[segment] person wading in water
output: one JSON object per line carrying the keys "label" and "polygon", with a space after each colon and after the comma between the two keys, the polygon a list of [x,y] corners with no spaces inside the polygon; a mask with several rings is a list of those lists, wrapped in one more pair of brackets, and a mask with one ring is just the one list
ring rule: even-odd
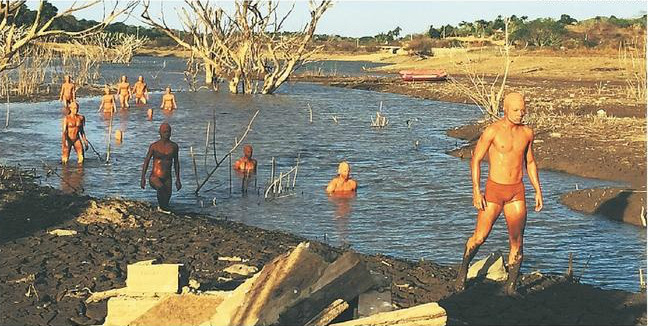
{"label": "person wading in water", "polygon": [[[468,265],[486,239],[499,215],[503,210],[506,220],[509,237],[510,250],[508,258],[508,279],[504,288],[506,295],[519,296],[516,290],[516,284],[523,258],[523,237],[527,214],[525,199],[525,190],[522,180],[525,166],[531,183],[535,191],[535,211],[539,212],[543,206],[543,199],[535,160],[532,148],[534,136],[532,129],[521,122],[526,112],[523,94],[511,93],[504,98],[504,117],[485,129],[475,147],[471,162],[471,169],[473,189],[473,205],[478,210],[476,225],[473,235],[467,240],[464,253],[455,286],[456,290],[461,291],[465,289]],[[480,190],[480,163],[488,152],[489,173],[484,194]]]}
{"label": "person wading in water", "polygon": [[77,159],[79,164],[82,164],[84,160],[84,147],[83,149],[82,140],[85,144],[85,149],[88,150],[88,141],[86,137],[84,129],[85,123],[85,116],[78,114],[78,104],[75,102],[71,102],[68,107],[70,111],[68,115],[65,116],[63,120],[62,143],[62,163],[67,164],[72,146],[73,146],[77,154]]}
{"label": "person wading in water", "polygon": [[68,115],[69,105],[76,100],[76,87],[75,83],[71,81],[71,77],[67,74],[64,78],[64,82],[61,87],[60,95],[59,100],[63,102],[65,112]]}
{"label": "person wading in water", "polygon": [[149,179],[150,185],[157,190],[158,209],[162,211],[168,211],[170,198],[172,193],[172,183],[171,168],[172,164],[175,171],[176,185],[176,189],[180,190],[182,186],[180,179],[179,147],[176,143],[170,140],[171,132],[171,126],[167,123],[162,123],[159,128],[160,140],[151,144],[147,153],[143,166],[141,177],[141,188],[145,190],[146,182],[145,176],[151,159],[153,157],[153,167]]}
{"label": "person wading in water", "polygon": [[326,193],[330,195],[341,196],[355,195],[357,187],[357,182],[350,177],[350,166],[345,160],[339,164],[338,171],[338,175],[330,181],[326,189]]}

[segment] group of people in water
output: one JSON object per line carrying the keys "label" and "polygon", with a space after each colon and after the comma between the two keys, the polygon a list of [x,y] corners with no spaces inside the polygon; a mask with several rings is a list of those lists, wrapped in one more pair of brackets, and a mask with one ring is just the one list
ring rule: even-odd
{"label": "group of people in water", "polygon": [[[74,148],[77,154],[77,162],[82,165],[84,158],[84,153],[88,148],[89,143],[85,135],[85,117],[79,113],[79,106],[76,100],[76,94],[77,88],[70,76],[65,76],[61,89],[59,99],[62,103],[65,114],[63,121],[62,144],[62,163],[65,164],[68,162],[71,149]],[[143,76],[139,76],[137,82],[131,87],[126,76],[122,76],[116,88],[121,110],[126,110],[130,108],[129,100],[134,97],[136,105],[145,105],[149,100],[148,87],[144,80]],[[106,84],[98,109],[107,115],[111,115],[117,111],[117,107],[115,97],[111,92],[110,86]],[[160,109],[165,110],[172,110],[177,109],[175,96],[172,92],[170,87],[166,87],[165,92],[162,97]],[[147,115],[149,120],[152,120],[153,109],[148,109]]]}
{"label": "group of people in water", "polygon": [[[508,258],[508,278],[503,291],[510,296],[518,296],[516,285],[523,258],[523,238],[527,215],[525,188],[522,181],[525,168],[535,192],[534,205],[535,212],[543,209],[543,197],[532,147],[534,136],[532,129],[522,123],[526,112],[524,97],[519,93],[510,93],[505,97],[503,105],[504,116],[485,129],[475,147],[470,164],[473,188],[473,205],[478,212],[474,232],[467,240],[455,285],[458,292],[465,289],[469,264],[489,235],[495,222],[503,211],[508,229],[510,250]],[[162,210],[168,210],[172,189],[172,168],[174,169],[176,189],[180,190],[182,186],[180,179],[179,146],[171,140],[171,126],[165,121],[159,128],[160,140],[150,144],[142,169],[140,186],[144,189],[146,185],[146,175],[151,159],[153,164],[148,183],[157,191],[158,206]],[[84,130],[85,117],[79,114],[75,87],[70,78],[66,77],[59,97],[69,111],[63,120],[62,159],[63,164],[67,163],[71,148],[76,149],[79,164],[83,162],[84,145],[87,150],[88,142]],[[347,161],[339,163],[337,174],[328,184],[325,190],[328,195],[335,197],[354,197],[357,190],[357,181],[351,178],[351,167]],[[117,87],[121,109],[129,109],[128,101],[133,95],[137,104],[144,104],[149,101],[147,85],[141,76],[132,88],[123,75]],[[253,148],[248,144],[243,146],[243,156],[232,165],[234,170],[247,174],[256,172],[258,162],[252,158]],[[112,114],[115,110],[115,100],[106,86],[100,105],[104,112]],[[162,98],[161,108],[167,110],[176,109],[175,98],[168,86]],[[481,162],[487,155],[489,165],[488,176],[483,192],[481,185]]]}

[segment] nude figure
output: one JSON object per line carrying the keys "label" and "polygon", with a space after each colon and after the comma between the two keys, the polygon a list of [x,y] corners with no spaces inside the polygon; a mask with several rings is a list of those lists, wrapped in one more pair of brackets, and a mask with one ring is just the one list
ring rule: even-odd
{"label": "nude figure", "polygon": [[64,82],[61,87],[60,95],[59,100],[63,103],[65,111],[69,109],[69,105],[76,100],[76,87],[75,83],[71,81],[71,77],[67,74],[64,78]]}
{"label": "nude figure", "polygon": [[143,76],[139,76],[137,81],[134,85],[132,89],[132,93],[133,93],[135,98],[135,102],[137,105],[146,104],[148,100],[148,90],[147,85],[144,81]]}
{"label": "nude figure", "polygon": [[71,148],[74,147],[75,151],[76,151],[78,163],[82,164],[84,160],[84,148],[82,144],[82,140],[85,144],[85,150],[88,150],[88,141],[84,132],[85,119],[83,115],[78,114],[78,104],[75,102],[71,102],[69,106],[70,113],[63,118],[62,145],[62,163],[67,164],[69,157]]}
{"label": "nude figure", "polygon": [[104,95],[103,95],[100,103],[99,110],[100,111],[111,114],[115,112],[116,110],[116,102],[114,96],[115,95],[110,94],[110,89],[107,85],[104,89]]}
{"label": "nude figure", "polygon": [[175,171],[176,185],[176,189],[180,190],[182,186],[180,179],[180,166],[178,154],[179,150],[178,145],[174,142],[170,140],[171,132],[171,126],[167,123],[162,123],[159,128],[160,140],[153,143],[150,146],[144,162],[141,177],[141,188],[145,190],[146,182],[145,176],[151,159],[153,157],[153,167],[149,179],[150,184],[157,192],[158,208],[164,211],[168,210],[170,198],[172,193],[172,181],[171,168],[172,164]]}
{"label": "nude figure", "polygon": [[[510,93],[504,99],[504,117],[488,126],[481,136],[474,150],[471,162],[471,168],[473,188],[473,204],[478,213],[474,233],[467,241],[462,261],[456,282],[456,289],[460,291],[465,288],[467,271],[470,262],[486,239],[502,210],[505,216],[509,237],[510,250],[508,258],[508,278],[504,290],[507,295],[519,296],[516,290],[516,284],[523,257],[523,237],[527,214],[523,181],[523,169],[526,168],[529,179],[535,191],[535,211],[540,211],[543,206],[543,199],[535,160],[532,147],[534,135],[531,128],[523,124],[522,120],[526,112],[524,98],[520,93]],[[480,163],[487,153],[489,161],[489,174],[484,193],[480,189]]]}
{"label": "nude figure", "polygon": [[131,96],[131,88],[126,76],[122,76],[121,78],[121,82],[117,85],[118,90],[118,94],[120,102],[120,109],[128,109],[129,105],[128,101]]}
{"label": "nude figure", "polygon": [[171,93],[171,88],[166,86],[165,93],[162,98],[162,102],[160,108],[160,109],[167,110],[172,110],[177,108],[177,107],[174,94]]}
{"label": "nude figure", "polygon": [[344,161],[339,164],[338,171],[338,175],[330,181],[326,189],[326,193],[330,195],[341,196],[347,197],[355,194],[357,187],[357,182],[350,177],[350,165]]}
{"label": "nude figure", "polygon": [[244,173],[252,173],[256,172],[257,162],[256,160],[252,158],[253,150],[252,146],[248,144],[243,146],[243,152],[244,156],[239,159],[234,163],[233,167],[236,171]]}

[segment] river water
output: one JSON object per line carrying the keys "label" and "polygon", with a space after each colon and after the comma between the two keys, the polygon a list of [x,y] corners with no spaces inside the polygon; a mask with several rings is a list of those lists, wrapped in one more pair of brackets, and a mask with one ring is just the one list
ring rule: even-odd
{"label": "river water", "polygon": [[[347,244],[362,253],[380,253],[416,260],[422,259],[456,265],[460,260],[464,243],[474,228],[475,211],[472,207],[469,162],[445,154],[463,142],[444,135],[446,130],[479,119],[479,111],[475,106],[416,99],[400,95],[329,87],[308,83],[288,83],[273,96],[228,94],[224,88],[219,92],[207,91],[187,92],[182,72],[184,65],[178,59],[137,57],[131,66],[112,65],[102,68],[108,82],[125,73],[132,81],[141,73],[155,91],[151,95],[151,105],[115,114],[113,128],[124,131],[124,143],[112,144],[111,165],[103,164],[91,150],[83,168],[60,166],[60,104],[56,102],[24,103],[11,104],[10,128],[0,131],[0,163],[42,168],[42,160],[55,168],[65,181],[53,175],[42,182],[66,189],[83,187],[86,194],[155,201],[155,191],[139,189],[141,165],[149,144],[157,139],[160,122],[168,121],[173,127],[172,139],[180,145],[183,189],[172,196],[172,204],[177,212],[197,211],[219,218],[225,218],[268,229],[282,230],[335,245]],[[525,271],[562,272],[566,271],[569,252],[575,254],[576,275],[583,274],[582,281],[606,288],[634,291],[638,290],[638,269],[646,266],[646,234],[644,229],[594,216],[573,212],[558,202],[560,194],[573,189],[614,184],[550,171],[540,171],[546,208],[540,213],[530,211],[525,236]],[[256,110],[260,112],[246,140],[254,146],[254,156],[259,162],[257,177],[250,185],[246,195],[242,194],[240,177],[233,174],[231,192],[227,165],[218,170],[196,198],[193,192],[196,186],[189,149],[194,148],[200,181],[214,165],[213,152],[209,151],[205,166],[205,139],[207,122],[216,117],[216,151],[219,158],[230,148]],[[295,191],[288,196],[267,201],[259,194],[270,177],[271,161],[274,156],[279,171],[287,171],[300,155],[300,162]],[[80,98],[81,113],[87,117],[86,133],[96,149],[105,157],[109,120],[97,112],[99,97]],[[357,198],[348,200],[331,200],[323,192],[341,160],[347,160],[359,185]],[[156,110],[152,121],[146,120],[146,108],[159,106],[162,86],[174,87],[179,108],[169,115]],[[497,250],[508,252],[506,227],[502,216],[477,258]],[[371,63],[325,63],[339,74],[361,74]],[[385,129],[370,128],[370,122],[382,102],[382,112],[390,119]],[[527,181],[527,204],[532,206],[533,192]],[[308,104],[313,108],[313,122],[309,123]],[[233,159],[241,155],[239,149]]]}

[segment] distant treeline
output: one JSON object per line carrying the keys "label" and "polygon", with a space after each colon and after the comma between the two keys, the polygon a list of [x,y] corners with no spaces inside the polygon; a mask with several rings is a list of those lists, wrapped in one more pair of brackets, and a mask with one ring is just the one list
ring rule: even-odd
{"label": "distant treeline", "polygon": [[[534,47],[564,47],[568,48],[589,47],[613,47],[624,41],[644,35],[646,28],[646,14],[638,18],[597,17],[579,21],[564,13],[558,20],[550,18],[538,18],[530,21],[527,16],[509,16],[509,38],[515,45]],[[489,40],[500,40],[504,37],[505,21],[504,16],[498,16],[493,20],[489,21],[481,19],[473,22],[463,21],[455,26],[449,24],[437,27],[430,25],[426,33],[410,35],[401,35],[402,28],[397,27],[392,30],[375,35],[357,38],[320,34],[314,37],[315,44],[322,45],[328,50],[339,51],[362,51],[373,52],[383,45],[399,45],[410,42],[409,48],[420,48],[415,52],[426,52],[429,47],[450,47],[466,45],[462,38],[475,38],[480,45],[488,45]],[[140,26],[128,25],[117,21],[107,26],[105,32],[121,33],[144,36],[150,40],[150,46],[172,46],[176,43],[157,29]],[[51,28],[72,31],[80,31],[98,23],[92,20],[78,19],[71,15],[56,18]],[[15,19],[15,23],[20,26],[32,25],[37,11],[28,9],[23,3],[19,13]],[[56,15],[58,10],[52,3],[45,1],[42,16],[44,21]],[[290,34],[288,31],[281,34]]]}
{"label": "distant treeline", "polygon": [[[515,45],[530,47],[563,47],[568,48],[589,47],[618,47],[620,42],[627,42],[639,36],[645,35],[646,25],[646,14],[638,18],[625,19],[613,16],[607,17],[598,16],[590,19],[579,21],[564,13],[558,20],[550,18],[538,18],[530,21],[527,16],[510,16],[508,28],[510,41]],[[503,40],[506,25],[505,18],[498,15],[493,21],[479,20],[472,22],[463,21],[456,26],[450,24],[437,27],[431,25],[425,34],[401,35],[401,28],[397,27],[392,30],[375,35],[356,38],[343,37],[338,35],[318,35],[315,40],[334,50],[349,51],[366,50],[370,52],[376,50],[379,45],[401,45],[406,42],[408,47],[419,52],[425,52],[433,47],[454,47],[474,43],[478,45],[488,45],[491,41]],[[467,41],[466,38],[475,40]]]}

